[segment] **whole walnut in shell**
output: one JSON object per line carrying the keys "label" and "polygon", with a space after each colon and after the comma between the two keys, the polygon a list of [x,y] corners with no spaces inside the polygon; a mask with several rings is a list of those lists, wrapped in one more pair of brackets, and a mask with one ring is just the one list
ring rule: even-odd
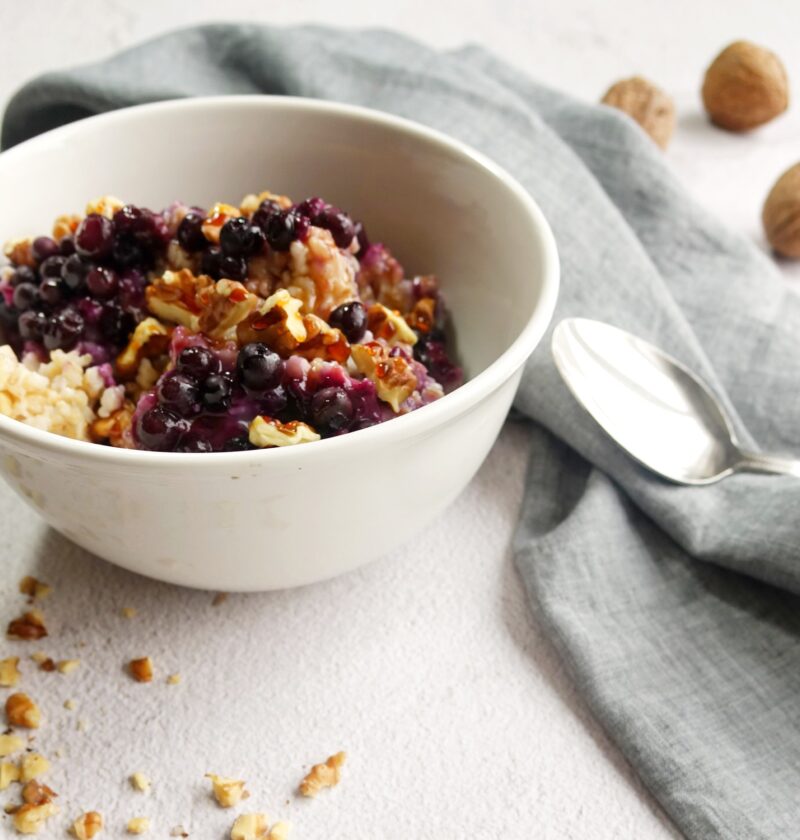
{"label": "whole walnut in shell", "polygon": [[643,77],[636,76],[616,82],[608,89],[601,101],[626,113],[633,118],[662,149],[666,148],[673,132],[675,121],[675,108],[672,100],[665,92]]}
{"label": "whole walnut in shell", "polygon": [[725,48],[714,60],[706,72],[702,88],[702,98],[708,115],[715,124],[725,129],[736,132],[750,130],[771,120],[787,109],[789,100],[788,77],[783,64],[777,55],[767,49],[746,41],[737,41]]}
{"label": "whole walnut in shell", "polygon": [[800,259],[800,162],[783,173],[773,186],[765,201],[762,213],[762,220],[767,239],[774,250],[783,256]]}

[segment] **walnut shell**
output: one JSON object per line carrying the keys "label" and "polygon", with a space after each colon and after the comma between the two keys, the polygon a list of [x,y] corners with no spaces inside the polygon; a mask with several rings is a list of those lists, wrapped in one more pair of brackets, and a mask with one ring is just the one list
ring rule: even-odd
{"label": "walnut shell", "polygon": [[714,60],[706,72],[702,88],[702,96],[705,108],[712,122],[725,129],[736,132],[750,130],[771,120],[787,109],[789,98],[787,73],[783,64],[777,55],[767,49],[746,41],[737,41],[726,47]]}
{"label": "walnut shell", "polygon": [[608,90],[600,102],[621,110],[631,116],[662,149],[666,148],[673,133],[675,121],[675,108],[671,97],[655,85],[642,77],[636,76],[616,82]]}
{"label": "walnut shell", "polygon": [[782,256],[800,259],[800,162],[783,173],[773,186],[765,201],[762,212],[762,222],[768,240],[773,249]]}

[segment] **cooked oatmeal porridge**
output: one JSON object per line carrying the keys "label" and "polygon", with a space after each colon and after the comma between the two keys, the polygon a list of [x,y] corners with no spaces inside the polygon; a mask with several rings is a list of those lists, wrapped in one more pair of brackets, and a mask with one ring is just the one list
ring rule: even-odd
{"label": "cooked oatmeal porridge", "polygon": [[362,225],[318,197],[295,204],[287,197],[266,192],[245,197],[238,207],[219,202],[208,210],[176,202],[159,213],[106,196],[90,203],[83,214],[56,218],[51,235],[6,243],[0,283],[0,412],[21,422],[68,437],[124,448],[182,452],[234,451],[305,443],[362,429],[425,406],[461,384],[462,374],[448,349],[445,334],[447,315],[435,275],[409,276],[384,243],[370,243]]}

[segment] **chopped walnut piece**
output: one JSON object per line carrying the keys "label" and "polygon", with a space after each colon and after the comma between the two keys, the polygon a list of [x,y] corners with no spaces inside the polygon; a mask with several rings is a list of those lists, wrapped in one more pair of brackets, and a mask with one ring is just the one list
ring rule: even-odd
{"label": "chopped walnut piece", "polygon": [[16,685],[20,677],[20,672],[18,668],[19,657],[10,657],[5,659],[0,660],[0,687],[12,687]]}
{"label": "chopped walnut piece", "polygon": [[170,837],[180,837],[185,838],[189,836],[188,832],[185,829],[182,825],[174,826],[170,831]]}
{"label": "chopped walnut piece", "polygon": [[287,840],[291,826],[289,822],[285,821],[279,821],[272,826],[268,835],[267,840]]}
{"label": "chopped walnut piece", "polygon": [[150,820],[146,817],[136,817],[131,819],[127,822],[126,829],[127,833],[135,835],[140,835],[146,833],[150,827]]}
{"label": "chopped walnut piece", "polygon": [[65,674],[73,673],[80,665],[81,661],[77,659],[69,659],[67,660],[62,660],[57,663],[57,668],[60,673]]}
{"label": "chopped walnut piece", "polygon": [[71,699],[66,699],[68,700],[65,700],[63,705],[65,709],[72,711],[76,708],[76,705],[75,701]]}
{"label": "chopped walnut piece", "polygon": [[46,757],[38,753],[27,753],[22,759],[20,763],[20,781],[26,783],[43,775],[50,769],[50,763]]}
{"label": "chopped walnut piece", "polygon": [[131,660],[129,664],[129,670],[134,679],[139,682],[150,682],[153,678],[153,664],[150,656]]}
{"label": "chopped walnut piece", "polygon": [[32,805],[42,805],[56,797],[55,792],[46,785],[36,780],[31,780],[25,784],[22,790],[22,796],[24,803]]}
{"label": "chopped walnut piece", "polygon": [[425,333],[429,333],[435,324],[436,300],[430,297],[423,297],[415,303],[411,312],[406,317],[406,321],[412,329]]}
{"label": "chopped walnut piece", "polygon": [[407,345],[414,345],[417,341],[417,336],[399,312],[389,309],[382,304],[376,303],[369,307],[367,314],[368,327],[376,339],[383,339],[391,348],[400,344]]}
{"label": "chopped walnut piece", "polygon": [[143,772],[136,772],[131,775],[130,780],[132,786],[137,790],[141,792],[147,792],[151,786],[151,781]]}
{"label": "chopped walnut piece", "polygon": [[167,684],[172,685],[178,685],[181,681],[181,676],[178,672],[167,676]]}
{"label": "chopped walnut piece", "polygon": [[300,311],[303,305],[303,301],[293,297],[284,289],[279,289],[262,303],[249,321],[241,325],[238,330],[240,343],[244,344],[253,341],[262,341],[274,349],[280,345],[292,349],[305,340],[307,334]]}
{"label": "chopped walnut piece", "polygon": [[7,719],[10,725],[34,729],[39,727],[41,720],[41,714],[39,709],[35,702],[26,694],[21,692],[12,694],[6,699],[5,708]]}
{"label": "chopped walnut piece", "polygon": [[197,296],[197,305],[200,309],[198,324],[199,331],[215,339],[236,339],[236,327],[251,315],[259,304],[259,298],[247,290],[243,284],[233,280],[222,279],[210,287],[202,290]]}
{"label": "chopped walnut piece", "polygon": [[206,239],[215,244],[219,243],[220,230],[228,219],[236,217],[240,215],[239,208],[223,203],[216,203],[209,212],[202,225],[202,232]]}
{"label": "chopped walnut piece", "polygon": [[13,819],[13,824],[15,828],[19,833],[29,835],[38,833],[44,825],[47,820],[58,813],[59,809],[54,803],[48,801],[40,805],[23,804],[14,812]]}
{"label": "chopped walnut piece", "polygon": [[350,354],[350,345],[344,335],[338,328],[332,327],[324,320],[315,315],[311,314],[302,317],[307,334],[306,340],[293,349],[293,353],[310,360],[318,358],[336,361],[340,363],[346,362]]}
{"label": "chopped walnut piece", "polygon": [[[118,410],[114,411],[107,417],[99,417],[90,424],[90,432],[93,440],[99,442],[108,441],[110,445],[120,448],[132,448],[132,441],[127,433],[130,428],[135,408],[134,404],[126,400]],[[139,365],[150,364],[149,359],[143,359]]]}
{"label": "chopped walnut piece", "polygon": [[294,354],[310,359],[321,358],[342,363],[346,361],[350,353],[349,343],[342,332],[314,314],[301,315],[302,301],[292,296],[284,289],[279,289],[262,303],[237,329],[237,340],[242,344],[255,341],[262,342],[284,358]]}
{"label": "chopped walnut piece", "polygon": [[21,773],[20,767],[16,764],[11,762],[0,762],[0,791],[7,789],[11,783],[20,781]]}
{"label": "chopped walnut piece", "polygon": [[45,657],[45,658],[39,661],[39,666],[40,670],[47,672],[53,672],[56,668],[56,664],[53,659],[49,657]]}
{"label": "chopped walnut piece", "polygon": [[201,308],[198,302],[201,293],[212,288],[215,281],[206,275],[195,276],[190,269],[182,269],[176,272],[167,270],[161,277],[156,277],[146,288],[145,292],[148,310],[160,319],[179,324],[194,332],[198,331]]}
{"label": "chopped walnut piece", "polygon": [[6,757],[23,749],[25,745],[25,741],[17,735],[5,733],[0,735],[0,757]]}
{"label": "chopped walnut piece", "polygon": [[231,829],[230,840],[266,840],[268,829],[268,819],[266,815],[262,813],[246,813],[237,817]]}
{"label": "chopped walnut piece", "polygon": [[115,213],[123,207],[124,203],[119,199],[111,195],[106,195],[96,198],[88,203],[85,211],[86,215],[95,214],[103,215],[111,220]]}
{"label": "chopped walnut piece", "polygon": [[20,617],[11,621],[8,626],[7,635],[10,637],[28,641],[40,639],[48,635],[44,622],[43,614],[39,610],[33,609],[26,612]]}
{"label": "chopped walnut piece", "polygon": [[32,238],[19,238],[7,241],[3,247],[3,254],[14,266],[22,266],[35,267],[35,261],[32,250]]}
{"label": "chopped walnut piece", "polygon": [[76,819],[72,825],[72,831],[77,840],[91,840],[103,829],[103,818],[97,811],[91,811],[85,813]]}
{"label": "chopped walnut piece", "polygon": [[224,592],[218,592],[214,597],[211,602],[214,607],[218,606],[225,602],[228,597],[228,593]]}
{"label": "chopped walnut piece", "polygon": [[298,791],[304,796],[315,797],[322,789],[332,787],[338,784],[340,780],[341,767],[346,762],[346,752],[339,752],[329,757],[324,764],[315,764],[301,782]]}
{"label": "chopped walnut piece", "polygon": [[26,576],[19,582],[19,592],[37,600],[42,600],[47,597],[52,593],[52,586],[42,582],[31,576]]}
{"label": "chopped walnut piece", "polygon": [[413,393],[417,386],[417,378],[409,362],[401,356],[390,356],[385,347],[376,341],[365,344],[354,345],[351,349],[353,360],[358,370],[375,384],[378,398],[389,404],[395,413],[399,413],[401,404]]}
{"label": "chopped walnut piece", "polygon": [[81,221],[81,217],[75,214],[65,214],[57,217],[54,222],[52,233],[52,238],[59,242],[65,237],[74,234],[78,227]]}
{"label": "chopped walnut piece", "polygon": [[136,609],[132,607],[124,607],[121,609],[121,613],[124,618],[129,619],[136,617],[137,613]]}
{"label": "chopped walnut piece", "polygon": [[262,416],[256,416],[249,425],[249,440],[251,444],[259,448],[276,447],[306,443],[320,440],[320,435],[310,426],[300,421],[290,421],[284,424],[273,418]]}
{"label": "chopped walnut piece", "polygon": [[[126,379],[134,377],[142,359],[161,355],[168,347],[171,333],[170,329],[154,318],[148,317],[141,321],[135,328],[127,345],[116,359],[116,366],[117,372],[121,378]],[[151,287],[147,286],[148,292]]]}
{"label": "chopped walnut piece", "polygon": [[36,651],[30,655],[31,660],[38,664],[40,666],[47,661],[49,658],[45,652],[41,651]]}
{"label": "chopped walnut piece", "polygon": [[245,781],[222,777],[215,774],[207,773],[206,778],[211,779],[213,794],[220,807],[227,808],[233,807],[249,795],[245,790]]}

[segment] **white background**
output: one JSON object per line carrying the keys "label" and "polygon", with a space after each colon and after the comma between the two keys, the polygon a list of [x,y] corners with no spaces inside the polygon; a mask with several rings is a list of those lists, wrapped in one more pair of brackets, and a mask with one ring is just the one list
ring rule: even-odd
{"label": "white background", "polygon": [[[250,782],[251,806],[293,819],[297,838],[350,837],[379,840],[407,838],[659,838],[677,836],[619,755],[598,730],[529,612],[508,552],[527,460],[524,427],[509,425],[476,480],[438,523],[397,553],[350,577],[302,590],[261,596],[235,596],[212,610],[209,596],[144,581],[86,556],[46,530],[6,489],[0,490],[11,557],[5,557],[0,620],[8,620],[20,604],[13,587],[20,574],[37,572],[58,586],[47,610],[54,629],[46,649],[56,656],[81,655],[85,666],[74,676],[35,674],[27,680],[49,718],[38,743],[45,752],[64,749],[50,782],[61,794],[63,813],[51,836],[84,807],[104,811],[113,837],[128,818],[142,812],[154,818],[154,837],[181,823],[197,838],[221,838],[232,817],[211,807],[203,790],[202,773],[236,774]],[[751,136],[733,136],[709,127],[701,112],[698,93],[704,68],[725,42],[742,37],[769,45],[783,57],[793,80],[800,80],[797,0],[647,3],[642,0],[536,2],[461,0],[457,3],[353,1],[250,2],[90,0],[4,0],[0,6],[0,106],[23,81],[45,70],[94,59],[164,30],[196,21],[241,19],[284,24],[306,21],[356,27],[391,26],[443,48],[477,40],[539,79],[593,102],[620,76],[644,73],[673,94],[679,110],[678,128],[667,156],[696,198],[763,247],[759,219],[762,199],[777,176],[800,157],[800,112],[796,110]],[[304,766],[342,748],[350,754],[342,787],[315,803],[297,802],[290,794]],[[156,658],[160,680],[150,686],[133,685],[121,668],[128,657],[147,654]],[[138,799],[125,785],[126,774],[142,769],[155,779],[154,795]],[[169,669],[183,672],[184,684],[169,688],[161,681]],[[140,609],[139,618],[127,623],[116,612],[127,603]],[[67,695],[79,701],[78,713],[60,707]],[[784,266],[790,284],[800,278],[797,267]],[[84,733],[75,728],[79,715],[90,725]]]}

